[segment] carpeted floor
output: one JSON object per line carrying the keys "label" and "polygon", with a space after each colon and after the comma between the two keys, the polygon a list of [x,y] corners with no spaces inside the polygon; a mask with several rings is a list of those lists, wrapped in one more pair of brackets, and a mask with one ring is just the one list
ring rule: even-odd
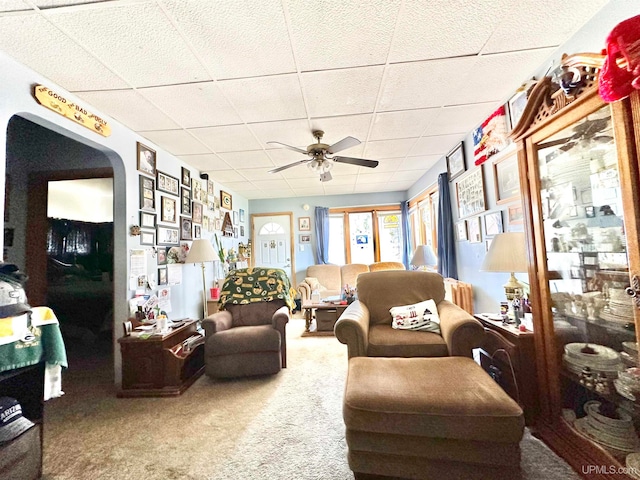
{"label": "carpeted floor", "polygon": [[[44,480],[177,479],[209,480],[248,479],[324,479],[347,480],[353,478],[347,464],[341,408],[347,362],[346,347],[331,336],[303,337],[304,320],[294,317],[288,327],[288,368],[275,376],[215,382],[204,375],[179,398],[116,399],[108,355],[96,356],[91,361],[70,358],[70,368],[63,376],[64,397],[46,402],[44,440]],[[524,479],[529,480],[570,480],[579,478],[566,464],[527,432],[522,442]]]}

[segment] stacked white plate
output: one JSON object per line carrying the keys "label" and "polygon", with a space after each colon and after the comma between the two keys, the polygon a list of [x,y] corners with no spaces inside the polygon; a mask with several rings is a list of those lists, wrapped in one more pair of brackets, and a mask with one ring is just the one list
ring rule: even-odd
{"label": "stacked white plate", "polygon": [[605,320],[625,324],[634,322],[633,311],[633,305],[632,300],[626,293],[624,289],[617,289],[611,288],[609,291],[609,299],[608,304],[601,312],[599,317]]}
{"label": "stacked white plate", "polygon": [[[613,349],[605,346],[596,344],[574,343],[565,344],[564,351],[563,360],[568,370],[578,375],[580,375],[586,366],[594,373],[599,373],[608,378],[614,379],[618,377],[618,372],[624,369],[619,353]],[[593,353],[583,351],[587,345]]]}
{"label": "stacked white plate", "polygon": [[622,410],[618,409],[616,411],[618,418],[613,418],[602,415],[599,410],[602,403],[596,401],[585,402],[584,409],[587,414],[585,417],[576,420],[574,424],[578,430],[609,450],[615,455],[623,456],[635,452],[640,451],[640,440],[636,434],[631,416]]}

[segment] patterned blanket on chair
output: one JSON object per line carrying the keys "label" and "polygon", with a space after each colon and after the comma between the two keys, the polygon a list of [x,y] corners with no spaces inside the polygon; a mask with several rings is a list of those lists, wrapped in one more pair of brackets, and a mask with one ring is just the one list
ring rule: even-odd
{"label": "patterned blanket on chair", "polygon": [[295,306],[294,299],[296,292],[291,286],[290,280],[283,270],[263,267],[251,267],[253,268],[236,269],[229,273],[224,282],[219,303],[223,305],[228,304],[244,304],[282,299],[292,311]]}

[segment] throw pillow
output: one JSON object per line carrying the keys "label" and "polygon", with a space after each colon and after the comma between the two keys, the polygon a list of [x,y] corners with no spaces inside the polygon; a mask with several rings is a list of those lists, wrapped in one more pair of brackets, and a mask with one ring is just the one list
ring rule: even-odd
{"label": "throw pillow", "polygon": [[440,334],[440,321],[435,301],[431,299],[416,304],[393,307],[389,310],[392,316],[392,328],[413,330],[428,331]]}
{"label": "throw pillow", "polygon": [[319,280],[315,277],[306,277],[304,282],[310,285],[312,291],[319,290],[320,290],[320,285]]}

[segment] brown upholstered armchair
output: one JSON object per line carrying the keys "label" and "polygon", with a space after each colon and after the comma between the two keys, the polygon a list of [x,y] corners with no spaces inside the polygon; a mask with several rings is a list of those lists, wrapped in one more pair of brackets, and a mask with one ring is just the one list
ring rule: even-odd
{"label": "brown upholstered armchair", "polygon": [[241,305],[229,304],[225,306],[226,310],[211,315],[202,322],[205,333],[205,373],[212,378],[227,378],[245,376],[273,374],[286,367],[286,326],[290,317],[289,308],[282,299],[273,301]]}
{"label": "brown upholstered armchair", "polygon": [[283,270],[263,267],[254,267],[234,270],[226,278],[222,289],[220,302],[224,310],[210,316],[202,322],[205,333],[205,372],[209,377],[222,378],[257,375],[274,374],[286,367],[286,327],[294,304],[292,296],[295,292],[291,287],[289,279]]}
{"label": "brown upholstered armchair", "polygon": [[[357,289],[358,300],[354,301],[343,313],[335,324],[334,331],[338,340],[348,346],[348,356],[411,357],[472,356],[472,349],[478,347],[484,335],[483,327],[476,319],[461,308],[445,299],[445,291],[443,277],[434,272],[393,270],[364,273],[358,276]],[[392,318],[389,311],[391,307],[414,304],[431,299],[435,301],[440,319],[440,334],[422,331],[402,330],[392,328]]]}

